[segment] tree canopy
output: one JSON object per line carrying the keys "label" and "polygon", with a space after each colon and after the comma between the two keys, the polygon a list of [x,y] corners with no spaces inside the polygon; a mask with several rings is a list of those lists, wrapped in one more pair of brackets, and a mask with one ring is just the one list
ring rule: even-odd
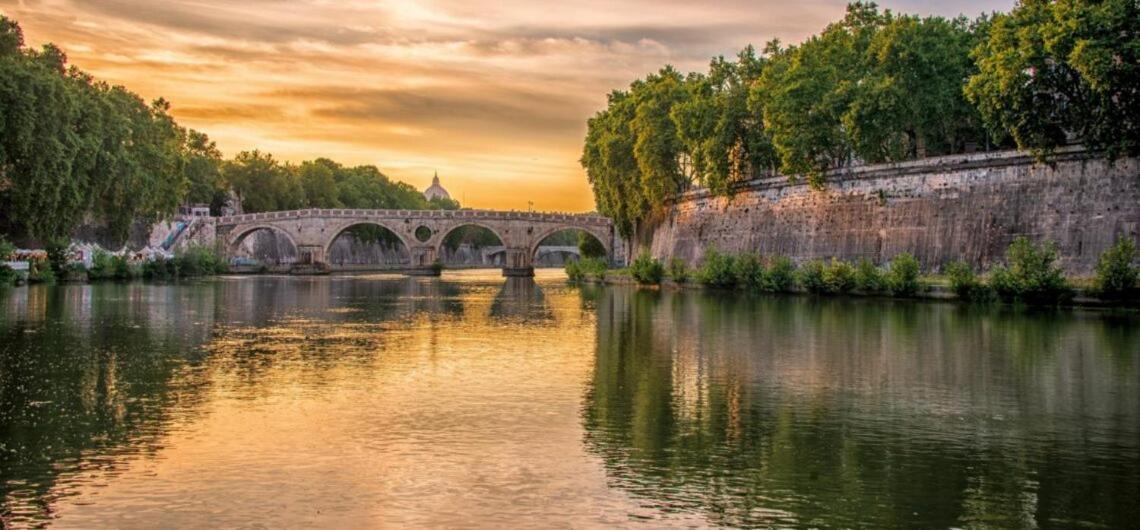
{"label": "tree canopy", "polygon": [[693,185],[703,186],[715,194],[730,195],[738,182],[779,173],[822,188],[827,171],[861,163],[890,162],[983,149],[1017,147],[1041,154],[1073,141],[1111,156],[1140,153],[1140,57],[1140,5],[1132,0],[1024,0],[1009,14],[983,15],[975,19],[899,15],[864,2],[849,3],[844,17],[798,45],[786,47],[773,40],[759,54],[749,45],[735,59],[713,58],[707,73],[682,74],[669,66],[610,95],[607,106],[588,121],[581,163],[586,170],[600,213],[613,217],[621,232],[628,235],[650,212]]}

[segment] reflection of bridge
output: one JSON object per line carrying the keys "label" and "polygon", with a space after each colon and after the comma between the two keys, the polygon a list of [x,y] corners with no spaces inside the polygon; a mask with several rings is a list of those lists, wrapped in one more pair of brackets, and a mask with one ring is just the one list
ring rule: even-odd
{"label": "reflection of bridge", "polygon": [[576,229],[585,231],[599,240],[613,264],[624,265],[626,258],[625,244],[616,232],[610,218],[586,214],[564,214],[478,210],[374,210],[352,209],[308,209],[218,217],[216,245],[227,259],[235,255],[245,238],[253,232],[268,229],[284,236],[297,249],[298,265],[307,268],[324,268],[331,244],[346,230],[359,225],[374,225],[382,227],[393,233],[408,250],[411,256],[411,272],[418,274],[439,274],[434,267],[443,239],[452,231],[462,226],[473,225],[486,228],[496,235],[503,244],[506,257],[503,273],[508,276],[533,274],[533,264],[540,243],[549,236],[566,229]]}

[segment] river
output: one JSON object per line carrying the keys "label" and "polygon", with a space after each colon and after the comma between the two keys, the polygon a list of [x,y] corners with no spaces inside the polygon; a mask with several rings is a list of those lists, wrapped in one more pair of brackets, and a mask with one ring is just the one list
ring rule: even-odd
{"label": "river", "polygon": [[539,271],[538,279],[502,279],[495,271],[462,271],[431,279],[376,275],[313,277],[224,277],[200,283],[37,286],[0,291],[0,520],[10,528],[198,528],[438,526],[449,527],[739,526],[790,527],[1132,526],[1140,517],[1140,317],[1133,313],[974,307],[940,302],[750,296],[732,293],[567,285],[561,271]]}

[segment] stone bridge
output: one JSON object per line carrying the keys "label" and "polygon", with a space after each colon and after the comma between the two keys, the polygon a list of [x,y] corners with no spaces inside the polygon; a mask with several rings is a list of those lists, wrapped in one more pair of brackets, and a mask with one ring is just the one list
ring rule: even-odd
{"label": "stone bridge", "polygon": [[610,219],[599,215],[479,210],[378,210],[356,209],[307,209],[226,216],[217,219],[215,241],[219,251],[227,260],[235,255],[246,237],[259,230],[268,229],[282,235],[290,241],[297,251],[296,270],[327,269],[326,257],[333,242],[347,229],[361,225],[376,225],[391,231],[409,251],[411,262],[410,274],[438,274],[437,257],[444,238],[452,231],[462,226],[473,225],[488,229],[503,242],[505,258],[504,276],[533,276],[533,263],[540,243],[549,236],[566,229],[578,229],[593,235],[604,246],[611,265],[624,265],[627,259],[625,243],[617,233]]}

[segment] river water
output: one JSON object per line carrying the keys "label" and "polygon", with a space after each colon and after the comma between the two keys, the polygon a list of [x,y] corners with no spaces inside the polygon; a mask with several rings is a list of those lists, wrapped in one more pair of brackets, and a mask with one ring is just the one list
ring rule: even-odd
{"label": "river water", "polygon": [[0,291],[0,520],[10,528],[200,528],[446,526],[579,527],[622,526],[1012,527],[1131,526],[1140,520],[1140,316],[1070,309],[1033,311],[924,302],[782,297],[568,285],[559,271],[541,271],[538,279],[501,279],[496,271],[465,271],[430,279],[388,276],[236,277],[179,285],[38,286]]}

